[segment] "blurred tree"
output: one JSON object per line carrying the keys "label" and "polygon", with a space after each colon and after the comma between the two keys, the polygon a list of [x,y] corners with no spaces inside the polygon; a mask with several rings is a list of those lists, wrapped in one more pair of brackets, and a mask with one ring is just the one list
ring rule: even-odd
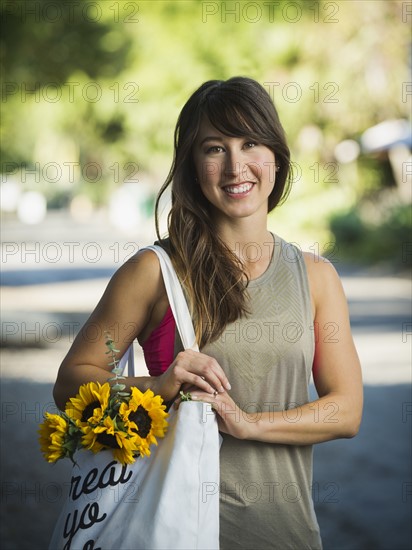
{"label": "blurred tree", "polygon": [[[409,80],[408,64],[410,33],[405,5],[401,0],[339,1],[313,0],[253,2],[230,2],[190,0],[124,1],[110,1],[36,0],[32,1],[2,1],[1,63],[3,83],[1,138],[2,171],[14,174],[23,186],[41,188],[50,198],[85,192],[94,200],[104,204],[112,190],[126,180],[151,181],[158,189],[171,163],[173,130],[179,110],[191,92],[207,79],[225,79],[237,74],[252,76],[264,85],[275,101],[292,147],[296,176],[292,199],[277,212],[273,222],[285,227],[285,238],[299,231],[311,239],[323,228],[322,239],[331,237],[328,225],[329,213],[357,204],[363,196],[388,188],[388,178],[373,160],[361,157],[356,165],[340,166],[335,156],[335,146],[345,139],[357,140],[366,129],[388,118],[409,118],[410,98],[404,86]],[[53,178],[45,168],[55,162],[61,170],[61,176]],[[25,176],[30,169],[40,171],[40,177]]]}
{"label": "blurred tree", "polygon": [[[83,8],[76,0],[56,0],[52,3],[47,0],[36,0],[32,2],[17,1],[13,2],[3,0],[0,7],[1,11],[0,41],[2,74],[6,81],[25,87],[31,91],[50,84],[63,85],[75,71],[82,71],[91,78],[96,79],[102,76],[113,77],[125,68],[126,56],[131,44],[131,37],[126,34],[114,31],[114,25],[109,21],[102,21],[102,13],[98,3],[85,2]],[[12,92],[12,87],[5,88],[5,94]]]}

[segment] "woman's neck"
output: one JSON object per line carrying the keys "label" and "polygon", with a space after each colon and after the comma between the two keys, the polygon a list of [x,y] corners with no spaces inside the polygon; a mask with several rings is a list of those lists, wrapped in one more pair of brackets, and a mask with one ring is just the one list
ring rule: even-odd
{"label": "woman's neck", "polygon": [[228,247],[239,259],[242,263],[249,278],[253,279],[259,276],[267,269],[272,257],[274,246],[274,239],[272,234],[268,231],[266,223],[258,225],[253,220],[242,219],[217,228],[219,236]]}

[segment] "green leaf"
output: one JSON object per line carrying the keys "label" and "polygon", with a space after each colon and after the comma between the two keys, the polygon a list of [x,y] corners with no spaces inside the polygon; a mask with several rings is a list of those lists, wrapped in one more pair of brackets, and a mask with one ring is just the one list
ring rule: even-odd
{"label": "green leaf", "polygon": [[115,384],[112,389],[112,390],[117,392],[122,391],[126,388],[126,385],[122,384]]}
{"label": "green leaf", "polygon": [[126,431],[125,428],[125,423],[121,420],[116,420],[116,426],[118,430],[122,431]]}
{"label": "green leaf", "polygon": [[191,396],[190,392],[184,393],[184,391],[180,391],[181,401],[190,401],[192,400],[192,396]]}
{"label": "green leaf", "polygon": [[81,431],[77,426],[73,425],[69,425],[68,430],[67,432],[70,437],[76,436],[81,434]]}
{"label": "green leaf", "polygon": [[[115,377],[108,379],[108,382],[115,383],[112,387],[112,391],[117,383],[120,381],[125,379],[125,377]],[[115,389],[114,391],[116,391]]]}

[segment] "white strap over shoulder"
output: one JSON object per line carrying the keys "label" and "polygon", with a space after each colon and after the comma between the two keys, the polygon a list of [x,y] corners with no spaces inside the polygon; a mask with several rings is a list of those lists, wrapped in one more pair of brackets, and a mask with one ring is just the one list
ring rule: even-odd
{"label": "white strap over shoulder", "polygon": [[164,282],[169,302],[184,349],[192,349],[199,352],[191,317],[182,288],[179,280],[174,269],[170,258],[164,249],[157,245],[146,246],[146,249],[153,250],[158,256],[162,272]]}
{"label": "white strap over shoulder", "polygon": [[[184,349],[191,349],[195,351],[199,351],[191,317],[181,285],[171,262],[170,258],[164,249],[157,245],[150,245],[141,250],[152,250],[157,254],[159,261],[166,290],[169,302]],[[131,344],[119,362],[119,368],[123,371],[128,364],[128,376],[135,376],[134,363],[133,344]]]}

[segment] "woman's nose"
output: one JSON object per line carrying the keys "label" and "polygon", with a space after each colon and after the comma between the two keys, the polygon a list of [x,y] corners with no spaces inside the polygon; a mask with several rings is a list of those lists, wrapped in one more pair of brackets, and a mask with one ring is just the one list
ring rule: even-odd
{"label": "woman's nose", "polygon": [[226,177],[236,177],[240,174],[241,168],[241,164],[239,155],[234,152],[227,152],[225,159],[224,172]]}

